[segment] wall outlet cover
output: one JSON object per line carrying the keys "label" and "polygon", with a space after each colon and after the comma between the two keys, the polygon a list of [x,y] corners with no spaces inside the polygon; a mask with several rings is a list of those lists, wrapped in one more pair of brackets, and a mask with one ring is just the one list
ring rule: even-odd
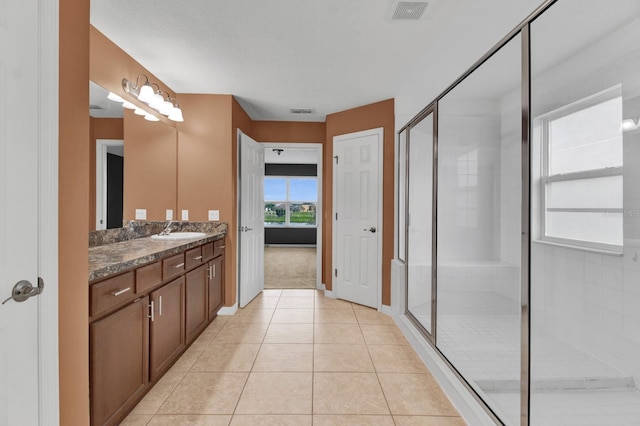
{"label": "wall outlet cover", "polygon": [[138,220],[146,220],[147,218],[147,213],[146,209],[136,209],[135,212],[135,219]]}
{"label": "wall outlet cover", "polygon": [[181,213],[181,220],[186,221],[190,220],[189,219],[189,211],[187,210],[182,210]]}
{"label": "wall outlet cover", "polygon": [[171,209],[167,209],[166,211],[166,215],[165,220],[173,220],[173,210]]}
{"label": "wall outlet cover", "polygon": [[220,210],[208,210],[208,220],[211,221],[218,221],[220,220],[219,211]]}

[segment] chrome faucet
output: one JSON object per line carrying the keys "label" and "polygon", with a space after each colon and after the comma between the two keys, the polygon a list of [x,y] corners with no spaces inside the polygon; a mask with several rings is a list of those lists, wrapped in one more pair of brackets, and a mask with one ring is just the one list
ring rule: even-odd
{"label": "chrome faucet", "polygon": [[175,230],[175,228],[171,226],[173,222],[174,221],[168,221],[159,235],[168,235],[172,232],[171,231]]}

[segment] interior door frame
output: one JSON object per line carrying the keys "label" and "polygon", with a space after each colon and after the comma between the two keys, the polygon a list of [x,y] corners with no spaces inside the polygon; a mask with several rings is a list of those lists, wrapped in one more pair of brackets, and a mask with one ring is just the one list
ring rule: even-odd
{"label": "interior door frame", "polygon": [[38,320],[39,330],[38,342],[39,352],[39,394],[32,397],[38,400],[40,424],[57,424],[60,418],[59,395],[58,266],[58,232],[59,112],[59,92],[59,0],[40,2],[38,10],[39,32],[39,50],[38,54],[40,63],[39,82],[40,99],[37,103],[39,133],[38,184],[39,188],[38,259],[38,272],[45,282],[45,289],[42,295],[37,298],[39,314]]}
{"label": "interior door frame", "polygon": [[317,196],[316,217],[317,224],[316,229],[316,289],[323,290],[322,275],[322,236],[323,222],[322,218],[323,206],[322,202],[323,196],[323,144],[319,143],[302,143],[284,142],[280,143],[264,142],[261,144],[267,149],[279,148],[292,149],[315,149],[317,157],[317,172],[318,192]]}
{"label": "interior door frame", "polygon": [[96,139],[96,207],[95,230],[103,230],[107,229],[107,158],[108,148],[114,146],[124,146],[124,140],[120,139]]}
{"label": "interior door frame", "polygon": [[328,293],[330,297],[337,297],[338,291],[338,283],[335,279],[335,270],[337,263],[337,222],[336,217],[337,213],[337,196],[338,192],[337,183],[337,170],[334,166],[337,153],[337,142],[362,137],[378,135],[378,176],[377,183],[379,196],[377,208],[378,214],[376,228],[379,233],[377,245],[377,260],[379,266],[376,271],[377,279],[377,307],[378,311],[382,311],[382,253],[384,233],[383,226],[383,185],[384,143],[384,127],[379,127],[372,129],[334,136],[332,156],[334,161],[331,163],[333,180],[332,185],[332,261],[331,269],[332,271],[332,291]]}

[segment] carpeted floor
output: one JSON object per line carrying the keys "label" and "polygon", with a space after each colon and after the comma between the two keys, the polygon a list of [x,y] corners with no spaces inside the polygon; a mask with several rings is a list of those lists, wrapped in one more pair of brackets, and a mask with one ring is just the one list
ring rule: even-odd
{"label": "carpeted floor", "polygon": [[276,288],[281,289],[316,289],[316,247],[265,247],[264,258],[264,267],[265,275],[264,286],[267,290]]}

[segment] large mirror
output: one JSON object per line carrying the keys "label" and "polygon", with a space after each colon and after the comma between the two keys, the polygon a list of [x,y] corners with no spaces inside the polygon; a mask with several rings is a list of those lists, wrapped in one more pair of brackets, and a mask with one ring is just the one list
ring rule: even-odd
{"label": "large mirror", "polygon": [[90,230],[110,229],[122,227],[123,222],[134,219],[142,219],[160,221],[176,217],[177,201],[177,133],[176,128],[161,121],[151,122],[136,114],[132,110],[124,109],[121,103],[107,99],[109,91],[94,82],[90,82],[90,182],[90,207],[89,216]]}

